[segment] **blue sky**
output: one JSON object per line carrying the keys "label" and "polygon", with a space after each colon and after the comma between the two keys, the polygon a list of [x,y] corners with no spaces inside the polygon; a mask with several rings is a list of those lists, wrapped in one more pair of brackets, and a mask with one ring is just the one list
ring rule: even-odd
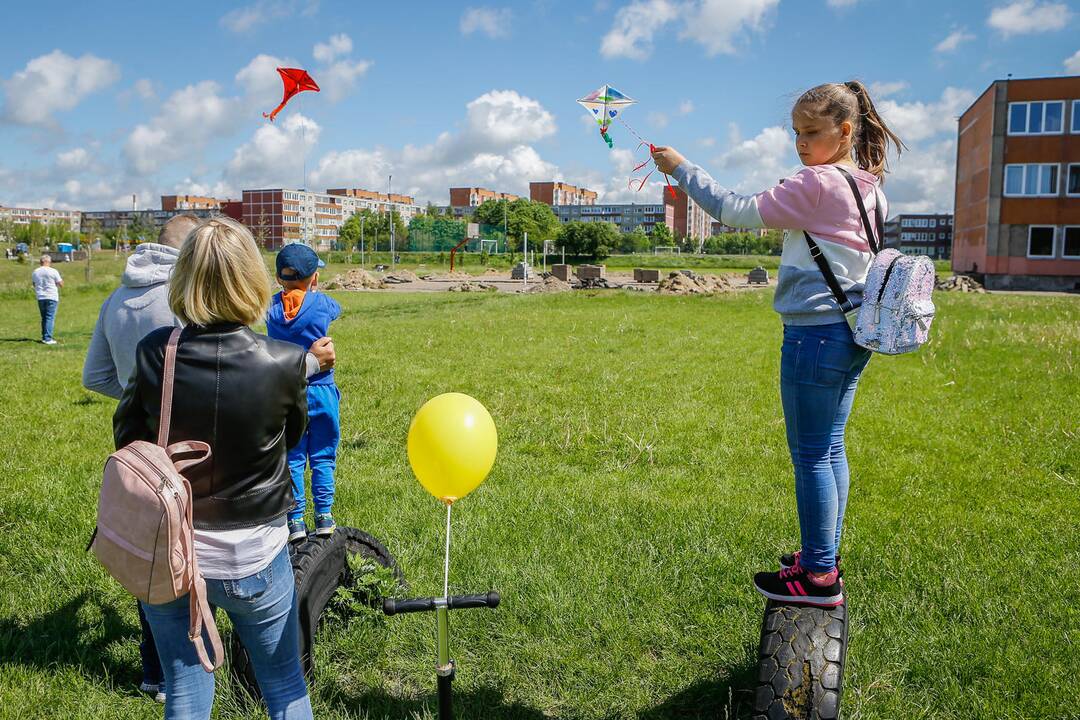
{"label": "blue sky", "polygon": [[[142,207],[157,207],[157,195],[190,192],[236,197],[243,188],[301,186],[317,189],[343,185],[383,190],[392,172],[395,190],[445,205],[449,185],[479,185],[524,194],[529,181],[556,178],[597,189],[607,201],[657,202],[659,181],[634,194],[628,187],[629,171],[643,153],[625,127],[614,125],[615,151],[607,149],[576,100],[606,81],[640,101],[624,113],[628,124],[654,143],[674,145],[721,180],[745,191],[761,190],[798,167],[787,123],[792,98],[813,84],[857,78],[872,86],[880,110],[910,147],[885,185],[895,211],[951,210],[956,116],[996,78],[1080,74],[1080,13],[1075,3],[1056,0],[1000,0],[946,3],[917,0],[543,0],[491,4],[437,2],[381,3],[298,0],[258,0],[236,3],[141,3],[20,2],[7,9],[5,41],[0,49],[0,204],[92,208],[129,207],[133,192]],[[260,116],[280,101],[279,63],[308,69],[323,89],[293,101],[272,126]]]}

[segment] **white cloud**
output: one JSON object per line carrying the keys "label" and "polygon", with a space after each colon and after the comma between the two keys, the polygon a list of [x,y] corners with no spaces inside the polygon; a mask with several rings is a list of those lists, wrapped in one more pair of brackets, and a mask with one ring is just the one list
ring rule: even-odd
{"label": "white cloud", "polygon": [[709,148],[714,147],[716,143],[716,139],[712,137],[706,137],[699,140],[699,144],[703,147]]}
{"label": "white cloud", "polygon": [[956,119],[975,99],[975,94],[968,90],[947,86],[938,102],[925,103],[921,101],[902,103],[887,99],[878,103],[876,107],[890,128],[906,143],[917,142],[945,132],[956,133]]}
{"label": "white cloud", "polygon": [[352,52],[353,47],[351,38],[347,35],[343,33],[331,36],[326,43],[318,43],[314,46],[313,55],[316,60],[326,63],[331,63],[335,58],[348,55]]}
{"label": "white cloud", "polygon": [[219,23],[228,30],[237,33],[247,33],[259,25],[272,21],[290,17],[297,13],[303,16],[310,16],[316,12],[319,4],[317,0],[309,0],[302,2],[295,0],[259,0],[255,3],[231,10],[219,19]]}
{"label": "white cloud", "polygon": [[838,8],[854,6],[859,0],[827,0],[827,4],[829,7]]}
{"label": "white cloud", "polygon": [[667,127],[669,123],[669,117],[666,113],[654,111],[649,113],[647,117],[648,121],[654,128],[663,129]]}
{"label": "white cloud", "polygon": [[264,187],[300,187],[304,172],[304,157],[317,143],[322,129],[317,123],[297,112],[287,116],[284,122],[262,125],[255,132],[251,140],[236,149],[225,170],[225,180],[228,185],[241,188]]}
{"label": "white cloud", "polygon": [[147,101],[151,101],[157,98],[156,90],[153,82],[145,77],[135,82],[132,89],[137,96],[143,100]]}
{"label": "white cloud", "polygon": [[341,60],[320,71],[319,78],[320,87],[330,102],[338,102],[352,92],[358,79],[366,73],[373,63],[366,60],[357,61],[347,60]]}
{"label": "white cloud", "polygon": [[268,107],[273,107],[280,99],[282,92],[282,80],[276,71],[277,67],[293,67],[299,64],[291,58],[279,58],[275,56],[260,53],[235,75],[235,81],[244,90],[244,94],[254,102],[259,103],[273,103]]}
{"label": "white cloud", "polygon": [[870,84],[868,88],[872,98],[878,101],[892,95],[907,89],[909,87],[909,83],[905,81],[892,81],[890,82],[875,82]]}
{"label": "white cloud", "polygon": [[744,37],[750,31],[760,31],[764,29],[770,11],[779,4],[779,0],[703,0],[690,6],[685,28],[682,35],[699,43],[704,47],[708,56],[714,56],[721,53],[733,55],[736,51],[736,40]]}
{"label": "white cloud", "polygon": [[1065,72],[1069,74],[1080,74],[1080,49],[1074,54],[1065,60],[1064,65]]}
{"label": "white cloud", "polygon": [[685,100],[680,103],[678,110],[679,114],[684,115],[688,115],[694,111],[694,103],[690,100]]}
{"label": "white cloud", "polygon": [[79,147],[68,151],[57,153],[56,164],[57,169],[63,172],[76,172],[84,170],[89,167],[91,159],[90,153],[84,148]]}
{"label": "white cloud", "polygon": [[883,188],[889,203],[889,216],[905,213],[952,212],[955,189],[955,138],[949,138],[921,147],[911,148],[897,159],[892,159],[890,170]]}
{"label": "white cloud", "polygon": [[738,172],[740,179],[733,188],[741,192],[756,192],[775,185],[780,179],[788,176],[798,169],[799,163],[798,157],[794,149],[794,140],[787,130],[779,125],[763,129],[755,138],[741,141],[717,158],[717,163],[721,169]]}
{"label": "white cloud", "polygon": [[459,24],[460,32],[466,36],[476,32],[486,35],[491,38],[500,38],[508,35],[512,18],[512,14],[510,8],[470,7],[465,10],[460,19]]}
{"label": "white cloud", "polygon": [[212,81],[203,81],[174,92],[163,104],[158,114],[149,123],[136,126],[125,144],[124,153],[130,169],[137,174],[152,174],[168,163],[201,151],[214,137],[232,134],[239,126],[242,116],[243,104],[240,99],[222,96],[220,85]]}
{"label": "white cloud", "polygon": [[76,59],[59,50],[30,60],[23,70],[16,72],[10,79],[0,82],[4,95],[3,117],[17,124],[50,126],[55,124],[54,113],[73,109],[88,96],[115,83],[120,78],[120,69],[116,63],[87,53]]}
{"label": "white cloud", "polygon": [[939,53],[945,53],[955,51],[961,43],[975,39],[975,36],[961,28],[953,31],[948,36],[935,46],[935,51]]}
{"label": "white cloud", "polygon": [[678,6],[669,0],[636,0],[617,12],[613,26],[603,38],[601,44],[601,54],[606,58],[625,57],[642,60],[651,55],[654,33],[678,17]]}
{"label": "white cloud", "polygon": [[1071,16],[1070,10],[1064,3],[1046,2],[1036,2],[1036,0],[1019,0],[1009,4],[993,8],[986,23],[997,30],[1004,36],[1045,32],[1060,30],[1066,26]]}

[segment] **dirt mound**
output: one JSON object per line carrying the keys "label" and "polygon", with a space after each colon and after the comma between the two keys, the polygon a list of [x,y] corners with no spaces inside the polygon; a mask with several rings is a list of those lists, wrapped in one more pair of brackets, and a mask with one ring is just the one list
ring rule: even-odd
{"label": "dirt mound", "polygon": [[533,293],[542,293],[563,292],[570,291],[573,287],[568,283],[563,281],[551,274],[547,272],[539,282],[530,282],[524,292]]}
{"label": "dirt mound", "polygon": [[935,284],[935,289],[941,291],[952,291],[982,293],[986,292],[983,286],[971,277],[963,275],[954,275],[944,280],[938,280]]}
{"label": "dirt mound", "polygon": [[446,280],[469,281],[474,277],[466,272],[456,271],[454,272],[450,272],[438,274],[432,277],[432,279],[446,281]]}
{"label": "dirt mound", "polygon": [[490,267],[485,270],[484,274],[489,276],[494,275],[501,275],[505,274],[505,272],[497,268]]}
{"label": "dirt mound", "polygon": [[464,282],[459,284],[450,286],[448,289],[449,292],[482,292],[497,291],[497,287],[489,283],[479,282]]}
{"label": "dirt mound", "polygon": [[719,276],[697,275],[692,273],[672,272],[667,278],[661,279],[657,290],[662,294],[676,295],[715,294],[732,291],[733,287],[729,279],[725,276]]}
{"label": "dirt mound", "polygon": [[419,277],[412,271],[402,269],[387,275],[383,278],[383,281],[388,284],[405,284],[419,281]]}
{"label": "dirt mound", "polygon": [[344,290],[353,291],[369,289],[382,289],[386,287],[384,281],[362,269],[352,269],[343,274],[336,276],[323,287],[328,290]]}
{"label": "dirt mound", "polygon": [[586,278],[580,280],[573,286],[577,289],[618,289],[623,286],[616,280],[605,278]]}

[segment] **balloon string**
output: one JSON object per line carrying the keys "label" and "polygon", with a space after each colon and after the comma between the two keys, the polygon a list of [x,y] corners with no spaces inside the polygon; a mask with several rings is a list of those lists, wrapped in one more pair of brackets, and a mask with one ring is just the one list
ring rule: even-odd
{"label": "balloon string", "polygon": [[450,544],[451,522],[451,514],[452,504],[447,502],[446,535],[444,570],[444,598],[449,598],[448,589],[449,568],[450,558]]}

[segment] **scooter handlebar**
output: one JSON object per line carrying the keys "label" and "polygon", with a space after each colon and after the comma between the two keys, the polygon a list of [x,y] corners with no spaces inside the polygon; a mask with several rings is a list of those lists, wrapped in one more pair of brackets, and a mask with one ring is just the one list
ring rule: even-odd
{"label": "scooter handlebar", "polygon": [[[399,614],[432,611],[436,608],[436,602],[442,598],[427,597],[403,599],[393,598],[383,598],[383,612],[389,616]],[[447,603],[447,609],[464,609],[482,607],[496,608],[500,603],[501,599],[499,593],[495,591],[490,591],[485,594],[449,596]]]}

